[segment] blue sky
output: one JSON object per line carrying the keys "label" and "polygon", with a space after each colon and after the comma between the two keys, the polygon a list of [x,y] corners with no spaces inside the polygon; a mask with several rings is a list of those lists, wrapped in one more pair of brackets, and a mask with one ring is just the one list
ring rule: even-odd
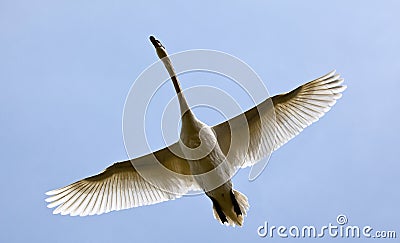
{"label": "blue sky", "polygon": [[[2,207],[0,242],[205,242],[244,242],[264,242],[272,239],[258,237],[256,229],[266,221],[273,225],[324,225],[335,222],[338,214],[346,214],[351,225],[370,225],[377,230],[395,230],[400,237],[399,196],[398,123],[400,54],[399,50],[400,36],[398,29],[400,3],[396,1],[254,1],[250,3],[241,1],[200,1],[196,3],[169,1],[115,1],[0,1],[0,80],[1,136],[0,143]],[[192,196],[156,205],[85,218],[53,215],[44,202],[45,192],[99,172],[112,163],[127,158],[122,137],[122,115],[125,99],[131,86],[140,73],[157,59],[148,37],[151,33],[162,40],[170,53],[200,48],[224,51],[242,59],[258,73],[272,94],[288,91],[335,68],[345,79],[348,87],[342,98],[328,114],[272,155],[268,167],[254,183],[247,180],[249,169],[241,171],[233,180],[236,188],[248,196],[251,206],[243,228],[229,228],[221,225],[212,217],[211,202],[204,196]],[[172,85],[159,93],[160,101],[173,96]],[[297,242],[305,239],[281,239],[275,236],[273,241]],[[189,76],[181,81],[184,88],[192,86]],[[156,148],[158,141],[156,137],[149,140]],[[218,78],[203,81],[212,85]],[[202,115],[206,121],[212,122],[214,118]],[[333,242],[347,240],[324,238]]]}

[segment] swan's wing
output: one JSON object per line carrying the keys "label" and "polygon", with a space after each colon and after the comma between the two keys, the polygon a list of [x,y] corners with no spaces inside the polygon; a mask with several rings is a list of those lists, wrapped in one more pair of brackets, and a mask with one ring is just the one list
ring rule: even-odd
{"label": "swan's wing", "polygon": [[[250,166],[267,156],[301,132],[305,128],[323,116],[336,102],[341,96],[341,92],[345,90],[346,86],[341,85],[344,81],[333,71],[323,76],[299,87],[288,93],[277,95],[268,99],[244,113],[213,127],[216,133],[219,144],[223,152],[228,156],[228,160],[233,163],[236,168]],[[237,138],[233,139],[236,133]]]}
{"label": "swan's wing", "polygon": [[[116,163],[107,168],[103,172],[81,180],[62,188],[50,191],[46,193],[49,197],[45,200],[49,203],[48,208],[58,207],[52,213],[65,215],[69,214],[73,216],[78,215],[82,216],[106,213],[112,211],[153,204],[177,198],[194,188],[194,181],[190,173],[188,162],[172,154],[168,147],[151,154],[134,159]],[[166,168],[175,173],[171,176],[164,171]],[[162,166],[157,166],[157,161],[161,162]],[[150,180],[142,178],[148,178],[152,177]]]}

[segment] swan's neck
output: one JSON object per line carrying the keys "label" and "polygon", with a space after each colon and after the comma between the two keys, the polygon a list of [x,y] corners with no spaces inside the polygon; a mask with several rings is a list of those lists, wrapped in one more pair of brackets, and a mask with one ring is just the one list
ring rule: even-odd
{"label": "swan's neck", "polygon": [[194,116],[190,108],[182,91],[179,81],[177,77],[174,69],[170,60],[168,56],[163,58],[162,59],[162,60],[169,74],[173,84],[175,90],[178,97],[179,104],[182,118],[189,116],[190,118],[194,118]]}
{"label": "swan's neck", "polygon": [[165,48],[161,43],[159,40],[155,39],[155,37],[154,36],[150,36],[150,40],[154,46],[156,50],[156,52],[158,56],[162,61],[167,70],[172,81],[176,92],[177,94],[180,107],[182,122],[183,122],[188,119],[191,121],[195,120],[195,116],[194,115],[190,109],[184,96],[180,85],[174,69],[171,61]]}

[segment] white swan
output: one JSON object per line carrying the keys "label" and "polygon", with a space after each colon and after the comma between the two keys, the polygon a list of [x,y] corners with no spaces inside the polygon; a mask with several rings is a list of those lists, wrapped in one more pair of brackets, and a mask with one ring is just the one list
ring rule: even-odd
{"label": "white swan", "polygon": [[[341,96],[341,92],[345,90],[346,86],[341,85],[343,81],[334,71],[301,86],[288,93],[274,96],[272,100],[268,99],[249,110],[227,121],[212,127],[208,126],[197,119],[187,104],[171,62],[165,49],[160,42],[151,35],[150,39],[156,50],[158,56],[163,62],[170,76],[178,97],[182,119],[180,141],[168,147],[138,158],[121,162],[115,163],[97,175],[86,178],[64,187],[47,192],[48,197],[46,201],[49,208],[57,207],[52,213],[66,215],[78,215],[82,216],[106,213],[112,211],[153,204],[177,198],[192,190],[203,190],[212,201],[215,218],[223,224],[235,226],[241,226],[249,206],[246,196],[232,188],[231,176],[240,168],[252,165],[287,142],[312,123],[316,121],[326,113],[336,102]],[[242,131],[248,135],[248,139],[232,145],[232,132],[237,133]],[[177,176],[167,176],[154,161],[158,161],[166,168],[174,172]],[[171,148],[180,150],[184,156],[178,156],[170,151]],[[275,121],[271,121],[271,111],[274,115]],[[273,108],[267,104],[273,104]]]}

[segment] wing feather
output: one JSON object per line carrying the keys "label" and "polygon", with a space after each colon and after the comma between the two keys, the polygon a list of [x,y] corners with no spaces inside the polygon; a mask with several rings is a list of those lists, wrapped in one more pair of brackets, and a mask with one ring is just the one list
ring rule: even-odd
{"label": "wing feather", "polygon": [[[64,187],[50,191],[46,193],[49,197],[46,200],[50,209],[56,207],[53,213],[65,215],[69,214],[72,216],[78,215],[82,216],[106,213],[112,211],[153,204],[180,197],[190,190],[198,189],[193,179],[190,175],[190,170],[187,161],[177,157],[167,147],[152,154],[146,155],[133,160],[129,160],[115,163],[98,174],[76,182]],[[160,162],[164,169],[168,169],[174,172],[178,175],[186,175],[183,177],[180,176],[170,177],[163,175],[163,171],[155,168],[154,160]],[[151,175],[151,180],[143,178],[143,175]]]}
{"label": "wing feather", "polygon": [[[347,88],[342,84],[344,80],[337,74],[333,71],[325,75],[301,86],[288,93],[277,95],[268,99],[244,113],[213,127],[216,133],[219,144],[222,150],[234,167],[238,168],[252,165],[270,154],[298,134],[305,128],[315,122],[331,109],[331,108],[342,95],[341,93]],[[243,136],[249,136],[248,142],[234,141],[233,137],[235,133],[238,134],[239,140],[247,141]],[[243,119],[246,119],[247,124],[244,124]]]}

